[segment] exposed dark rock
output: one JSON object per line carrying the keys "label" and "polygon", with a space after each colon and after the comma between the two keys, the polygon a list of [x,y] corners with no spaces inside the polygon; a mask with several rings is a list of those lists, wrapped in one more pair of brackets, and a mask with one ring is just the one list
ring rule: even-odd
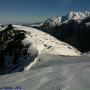
{"label": "exposed dark rock", "polygon": [[[28,51],[27,53],[28,49],[28,47],[31,45],[25,45],[27,46],[23,45],[22,41],[25,37],[25,32],[21,30],[14,30],[14,27],[11,25],[9,25],[5,30],[1,31],[0,32],[0,68],[5,68],[9,67],[5,64],[6,62],[6,60],[7,58],[12,56],[11,60],[12,58],[12,60],[11,64],[15,65],[18,61],[18,60],[24,56],[26,56],[27,59]],[[5,74],[5,73],[6,72],[2,73]]]}

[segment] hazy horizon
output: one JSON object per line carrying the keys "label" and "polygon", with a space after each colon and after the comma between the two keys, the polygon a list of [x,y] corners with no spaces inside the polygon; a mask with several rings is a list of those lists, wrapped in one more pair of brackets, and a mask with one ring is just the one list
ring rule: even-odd
{"label": "hazy horizon", "polygon": [[29,23],[35,23],[40,22],[45,20],[49,17],[54,16],[59,16],[66,15],[68,12],[73,11],[89,11],[90,9],[90,5],[89,7],[90,1],[90,0],[1,0],[0,3],[0,23],[3,24],[7,24],[12,23],[17,24],[24,23],[22,24]]}

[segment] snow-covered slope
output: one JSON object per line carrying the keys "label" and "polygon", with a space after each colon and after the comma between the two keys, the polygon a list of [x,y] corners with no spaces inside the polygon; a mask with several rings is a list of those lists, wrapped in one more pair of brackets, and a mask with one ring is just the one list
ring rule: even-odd
{"label": "snow-covered slope", "polygon": [[23,30],[27,32],[27,36],[26,34],[27,38],[24,40],[23,41],[24,43],[28,43],[28,42],[32,43],[33,46],[38,50],[39,54],[43,53],[50,54],[48,53],[52,54],[65,55],[75,56],[73,55],[77,56],[80,55],[80,52],[71,46],[65,43],[60,41],[53,37],[48,34],[45,33],[39,30],[29,27],[17,25],[12,25],[16,28],[18,29],[16,30]]}
{"label": "snow-covered slope", "polygon": [[[24,41],[23,39],[23,43],[31,43],[33,47],[37,50],[39,54],[38,55],[42,54],[47,55],[45,54],[49,55],[48,54],[58,55],[73,56],[79,56],[80,54],[80,52],[76,49],[69,45],[65,43],[60,41],[53,37],[48,34],[36,29],[29,27],[22,26],[18,25],[12,25],[18,30],[23,30],[27,32],[26,38],[27,37]],[[26,70],[30,69],[30,67],[34,65],[34,63],[38,62],[37,61],[37,57],[34,62],[27,66],[25,69]]]}
{"label": "snow-covered slope", "polygon": [[37,64],[35,65],[34,66],[31,70],[32,71],[26,71],[18,73],[11,74],[2,76],[0,76],[0,87],[4,88],[6,87],[10,87],[15,88],[17,87],[22,90],[90,90],[90,61],[89,57],[67,57],[51,55],[41,55],[39,58],[39,60]]}
{"label": "snow-covered slope", "polygon": [[[35,60],[36,63],[37,57],[41,54],[45,54],[43,55],[49,54],[58,55],[75,56],[80,56],[81,53],[76,49],[69,45],[65,43],[60,41],[53,37],[48,34],[45,33],[39,30],[29,27],[18,25],[13,25],[14,28],[11,27],[13,26],[9,26],[5,28],[5,30],[3,29],[0,33],[0,41],[1,39],[0,44],[0,59],[1,57],[0,64],[0,74],[12,73],[14,72],[21,71],[25,69],[26,70],[28,70],[32,62]],[[29,67],[26,66],[30,65],[29,66]]]}

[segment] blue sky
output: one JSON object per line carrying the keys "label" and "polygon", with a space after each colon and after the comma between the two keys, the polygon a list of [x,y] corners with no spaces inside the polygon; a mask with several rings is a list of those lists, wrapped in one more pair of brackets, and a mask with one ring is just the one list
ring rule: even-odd
{"label": "blue sky", "polygon": [[26,23],[37,22],[42,21],[48,18],[48,17],[55,16],[59,16],[66,15],[68,12],[73,11],[90,11],[90,0],[0,0],[0,23],[6,23],[4,24],[13,23]]}

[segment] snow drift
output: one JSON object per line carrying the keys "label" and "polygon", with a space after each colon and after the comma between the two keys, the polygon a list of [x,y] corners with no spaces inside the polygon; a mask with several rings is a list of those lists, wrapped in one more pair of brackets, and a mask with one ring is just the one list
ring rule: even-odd
{"label": "snow drift", "polygon": [[40,55],[37,62],[29,71],[25,71],[23,72],[11,74],[3,76],[0,76],[0,87],[3,86],[3,87],[5,86],[10,87],[10,86],[14,87],[18,86],[22,88],[20,89],[27,90],[90,90],[90,78],[89,80],[90,76],[90,57],[83,56],[73,57],[62,56],[52,55]]}

